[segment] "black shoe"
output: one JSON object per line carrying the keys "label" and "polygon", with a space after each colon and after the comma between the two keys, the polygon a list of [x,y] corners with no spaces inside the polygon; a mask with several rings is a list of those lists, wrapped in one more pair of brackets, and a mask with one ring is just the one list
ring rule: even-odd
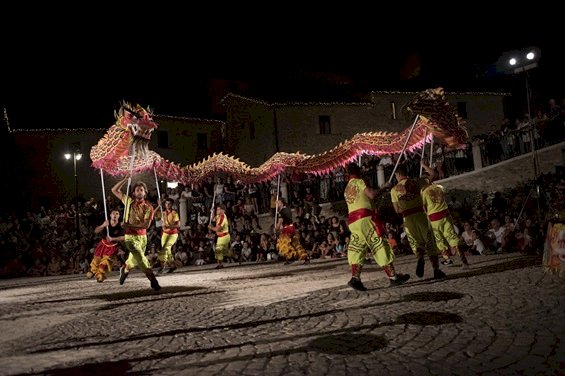
{"label": "black shoe", "polygon": [[164,272],[164,268],[162,265],[156,272],[156,274],[162,274]]}
{"label": "black shoe", "polygon": [[171,267],[167,270],[166,274],[167,273],[171,273],[173,272],[178,268],[175,266]]}
{"label": "black shoe", "polygon": [[310,263],[310,258],[308,257],[307,256],[304,260],[303,264],[301,265],[306,265]]}
{"label": "black shoe", "polygon": [[446,278],[446,274],[442,271],[439,269],[435,269],[434,271],[434,275],[433,279],[441,279]]}
{"label": "black shoe", "polygon": [[348,287],[349,286],[356,290],[361,291],[367,291],[367,289],[360,280],[360,279],[352,277],[348,283]]}
{"label": "black shoe", "polygon": [[295,261],[289,260],[288,260],[283,264],[285,265],[289,265],[293,263]]}
{"label": "black shoe", "polygon": [[120,274],[119,281],[120,285],[123,285],[125,281],[128,276],[129,272],[126,272],[125,269],[125,264],[124,266],[120,268]]}
{"label": "black shoe", "polygon": [[154,279],[151,279],[151,288],[156,291],[158,291],[162,288],[161,287],[158,282],[156,278],[152,278]]}
{"label": "black shoe", "polygon": [[445,266],[453,266],[453,260],[449,259],[445,259],[440,262],[440,263]]}
{"label": "black shoe", "polygon": [[421,278],[423,277],[424,273],[425,261],[424,257],[419,257],[421,258],[418,258],[416,270],[416,275]]}
{"label": "black shoe", "polygon": [[403,274],[397,273],[396,275],[396,279],[390,279],[390,287],[398,286],[403,284],[410,279],[410,275],[408,274]]}
{"label": "black shoe", "polygon": [[219,264],[214,268],[217,269],[222,269],[223,267],[223,265]]}

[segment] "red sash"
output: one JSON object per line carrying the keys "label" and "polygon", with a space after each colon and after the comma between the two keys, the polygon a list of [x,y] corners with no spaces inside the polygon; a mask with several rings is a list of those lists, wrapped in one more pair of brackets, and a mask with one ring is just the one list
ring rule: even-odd
{"label": "red sash", "polygon": [[348,218],[348,224],[350,225],[362,218],[371,217],[371,220],[373,223],[378,236],[383,236],[385,233],[385,229],[376,212],[372,210],[364,208],[355,210],[349,213]]}
{"label": "red sash", "polygon": [[125,234],[128,235],[146,235],[146,229],[139,229],[127,228]]}
{"label": "red sash", "polygon": [[284,226],[283,227],[282,232],[283,234],[291,236],[294,235],[295,231],[294,225],[292,224]]}
{"label": "red sash", "polygon": [[408,209],[405,210],[401,213],[403,217],[406,217],[413,214],[421,212],[424,212],[423,208],[418,206],[419,207],[416,207]]}
{"label": "red sash", "polygon": [[428,215],[429,220],[432,221],[437,221],[449,216],[449,211],[450,210],[446,209],[445,210]]}

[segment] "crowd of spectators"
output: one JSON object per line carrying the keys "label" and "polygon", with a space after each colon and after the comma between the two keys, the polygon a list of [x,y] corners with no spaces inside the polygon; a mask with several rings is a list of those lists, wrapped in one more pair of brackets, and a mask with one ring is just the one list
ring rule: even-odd
{"label": "crowd of spectators", "polygon": [[[35,213],[27,212],[23,216],[11,215],[0,217],[0,277],[55,275],[87,272],[97,239],[92,229],[104,221],[103,204],[92,198],[84,203],[62,205],[56,209],[41,208]],[[549,174],[540,176],[537,182],[541,188],[539,200],[529,183],[507,191],[467,195],[462,200],[460,192],[449,197],[448,203],[461,235],[461,246],[470,254],[484,254],[506,252],[521,252],[533,254],[541,252],[548,216],[564,208],[565,176]],[[288,200],[304,246],[311,258],[336,258],[346,256],[349,239],[349,233],[344,213],[326,218],[321,213],[319,188],[325,178],[310,176],[302,180],[286,179]],[[263,201],[261,194],[253,199],[253,187],[237,185],[232,197],[229,190],[215,200],[225,202],[228,208],[226,212],[231,224],[233,262],[262,262],[279,260],[273,229],[260,227],[259,216],[272,216],[271,207],[266,205],[274,200],[277,188],[272,184],[257,185],[257,192],[267,188],[272,200]],[[215,234],[207,229],[210,212],[204,188],[198,196],[199,187],[167,189],[164,195],[174,199],[178,211],[180,197],[187,197],[187,218],[174,249],[177,266],[214,264]],[[385,223],[388,239],[397,254],[411,254],[402,226],[402,219],[392,211],[389,195],[385,194],[378,202],[381,217]],[[160,230],[154,223],[148,231],[147,257],[154,263],[160,246]],[[107,208],[120,207],[113,197],[108,197]],[[331,191],[337,192],[342,186],[330,179]],[[80,220],[80,237],[77,238],[75,228],[77,213]],[[364,176],[369,181],[373,178],[371,168],[368,164]],[[116,269],[120,267],[125,255],[121,249]],[[155,204],[157,200],[154,195],[148,199]],[[218,178],[215,185],[221,184],[222,179]],[[341,212],[336,204],[336,212]]]}

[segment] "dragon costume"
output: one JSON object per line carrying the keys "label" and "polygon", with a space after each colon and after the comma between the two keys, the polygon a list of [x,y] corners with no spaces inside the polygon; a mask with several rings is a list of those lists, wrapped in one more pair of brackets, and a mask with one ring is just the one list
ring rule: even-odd
{"label": "dragon costume", "polygon": [[[456,108],[447,102],[442,87],[421,92],[405,106],[406,110],[418,116],[415,125],[400,132],[372,132],[360,133],[321,154],[309,155],[297,152],[293,153],[278,152],[259,167],[251,167],[238,159],[222,153],[214,154],[199,162],[184,167],[168,160],[148,148],[152,133],[157,129],[158,125],[153,119],[151,109],[124,103],[115,115],[116,122],[91,150],[92,166],[114,176],[153,170],[161,178],[187,185],[198,183],[219,172],[223,172],[244,183],[253,183],[271,180],[286,170],[302,173],[324,174],[339,166],[343,166],[363,154],[375,155],[398,154],[405,150],[412,151],[422,147],[433,136],[451,147],[456,147],[466,142],[468,135],[463,121],[457,114]],[[406,139],[410,137],[404,149]]]}

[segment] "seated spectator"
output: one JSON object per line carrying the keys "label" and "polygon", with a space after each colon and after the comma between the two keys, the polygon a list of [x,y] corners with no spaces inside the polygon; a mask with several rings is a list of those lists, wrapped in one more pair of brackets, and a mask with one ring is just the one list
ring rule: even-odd
{"label": "seated spectator", "polygon": [[485,251],[485,247],[483,243],[480,239],[476,230],[472,230],[471,238],[471,242],[472,242],[469,248],[468,247],[468,252],[473,255],[483,255]]}
{"label": "seated spectator", "polygon": [[399,250],[398,243],[393,232],[388,232],[387,235],[387,240],[390,246],[393,250],[395,254],[398,254]]}
{"label": "seated spectator", "polygon": [[500,222],[497,218],[492,219],[490,224],[491,228],[488,230],[486,234],[490,241],[489,250],[495,253],[502,253],[503,249],[503,245],[505,229],[500,224]]}

